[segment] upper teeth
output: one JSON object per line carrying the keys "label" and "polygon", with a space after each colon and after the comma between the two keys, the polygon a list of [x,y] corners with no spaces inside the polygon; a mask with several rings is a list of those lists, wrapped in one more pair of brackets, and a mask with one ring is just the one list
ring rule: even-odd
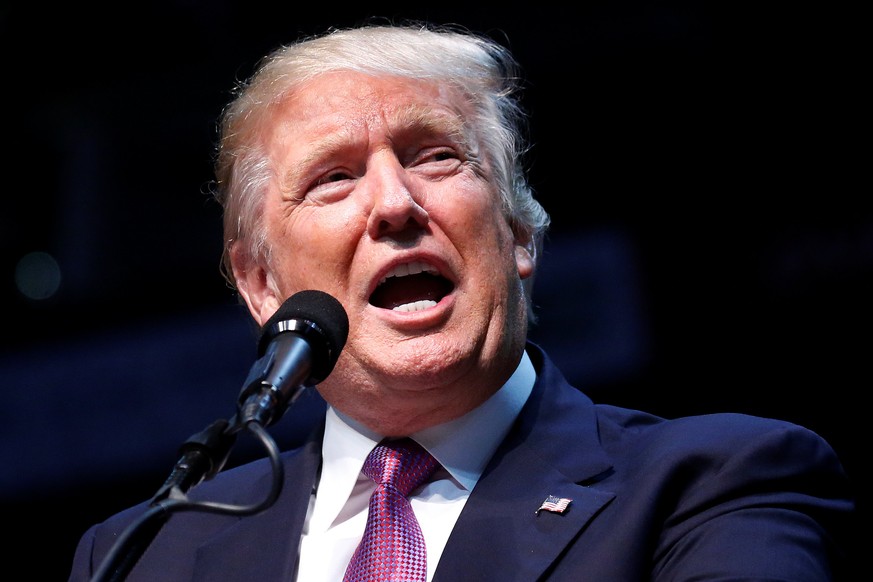
{"label": "upper teeth", "polygon": [[379,284],[383,283],[390,277],[401,277],[409,275],[413,275],[425,272],[430,274],[437,275],[438,271],[433,267],[425,263],[418,261],[397,265],[387,273],[384,277],[380,279]]}

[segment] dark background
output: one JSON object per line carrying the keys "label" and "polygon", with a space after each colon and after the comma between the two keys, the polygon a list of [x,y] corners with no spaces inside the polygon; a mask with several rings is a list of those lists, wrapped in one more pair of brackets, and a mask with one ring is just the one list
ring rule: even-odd
{"label": "dark background", "polygon": [[[459,23],[509,44],[527,72],[526,104],[532,113],[531,181],[554,221],[534,296],[543,318],[532,334],[594,400],[642,408],[667,416],[728,410],[776,417],[806,425],[832,442],[853,481],[862,513],[868,512],[870,482],[862,463],[861,421],[872,378],[873,212],[870,207],[868,108],[858,15],[834,7],[718,6],[702,2],[605,2],[553,5],[526,2],[517,13],[505,4],[405,9],[400,4],[370,3],[366,9],[301,9],[292,3],[165,0],[119,7],[0,5],[0,51],[3,61],[3,204],[0,213],[0,291],[6,308],[0,356],[0,383],[6,404],[0,412],[0,496],[7,533],[1,546],[7,560],[50,579],[65,580],[76,541],[88,525],[155,493],[176,461],[178,445],[215,419],[229,417],[255,352],[253,329],[219,274],[220,212],[208,195],[215,122],[235,80],[248,76],[259,57],[283,41],[376,16]],[[273,428],[280,443],[296,439],[307,411],[305,402]],[[231,464],[261,453],[242,442]]]}

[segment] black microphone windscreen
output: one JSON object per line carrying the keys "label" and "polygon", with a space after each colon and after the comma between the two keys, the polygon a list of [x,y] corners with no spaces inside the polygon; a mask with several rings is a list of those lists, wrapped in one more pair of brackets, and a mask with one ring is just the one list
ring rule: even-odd
{"label": "black microphone windscreen", "polygon": [[349,328],[348,316],[341,303],[328,293],[318,290],[303,290],[289,297],[262,327],[258,345],[259,357],[264,355],[269,345],[277,335],[289,330],[288,322],[305,321],[317,327],[318,335],[323,345],[312,347],[316,353],[315,374],[317,380],[323,380],[332,370],[346,342]]}

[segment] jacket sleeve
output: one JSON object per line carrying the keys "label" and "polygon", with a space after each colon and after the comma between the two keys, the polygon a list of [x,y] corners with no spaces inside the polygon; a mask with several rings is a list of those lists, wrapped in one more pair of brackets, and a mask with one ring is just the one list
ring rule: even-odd
{"label": "jacket sleeve", "polygon": [[653,573],[656,580],[781,580],[818,582],[845,579],[848,575],[845,555],[854,507],[845,473],[835,453],[825,440],[807,429],[787,423],[779,423],[764,431],[741,432],[736,437],[709,442],[706,433],[699,437],[701,445],[673,468],[675,504],[665,518],[664,527],[657,543]]}

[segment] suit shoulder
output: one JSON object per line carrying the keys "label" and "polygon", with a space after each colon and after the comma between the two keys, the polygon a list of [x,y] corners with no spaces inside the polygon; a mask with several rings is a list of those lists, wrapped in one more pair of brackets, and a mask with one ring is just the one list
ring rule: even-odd
{"label": "suit shoulder", "polygon": [[800,425],[782,420],[739,413],[716,413],[667,419],[641,412],[605,405],[598,405],[598,420],[603,447],[619,459],[625,459],[630,466],[651,467],[658,464],[662,469],[671,466],[683,466],[706,472],[727,470],[734,466],[767,468],[776,472],[783,468],[787,471],[823,471],[831,473],[843,473],[842,468],[834,450],[825,439],[813,431]]}
{"label": "suit shoulder", "polygon": [[610,434],[630,436],[641,435],[651,438],[662,434],[666,436],[688,436],[692,442],[709,437],[718,439],[733,438],[746,439],[770,433],[787,433],[802,439],[820,440],[820,436],[803,426],[780,419],[756,416],[742,413],[723,412],[667,418],[643,411],[619,407],[607,404],[596,404],[598,423],[602,431]]}

